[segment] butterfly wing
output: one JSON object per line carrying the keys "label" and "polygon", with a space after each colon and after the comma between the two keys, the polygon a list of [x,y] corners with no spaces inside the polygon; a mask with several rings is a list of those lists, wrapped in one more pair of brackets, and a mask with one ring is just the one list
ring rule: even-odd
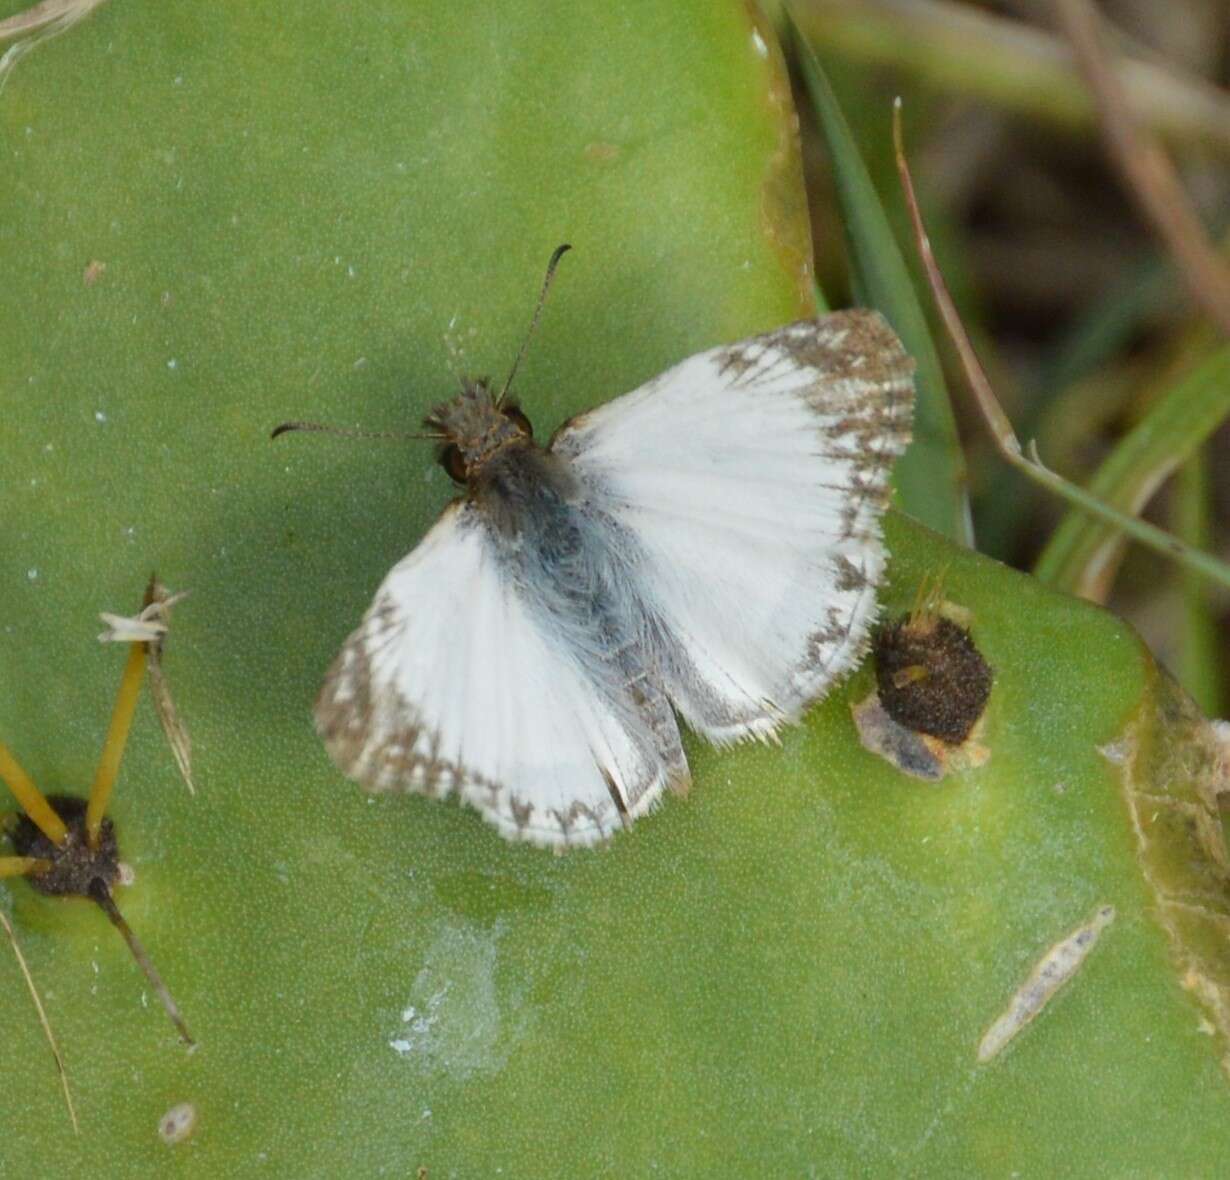
{"label": "butterfly wing", "polygon": [[909,441],[913,363],[878,312],[855,310],[801,322],[690,358],[638,389],[573,420],[558,431],[550,449],[567,460],[590,492],[587,511],[608,517],[614,541],[635,552],[630,562],[649,617],[665,689],[690,726],[719,744],[771,735],[780,723],[792,720],[860,657],[865,646],[885,560],[878,522],[888,498],[890,466]]}
{"label": "butterfly wing", "polygon": [[477,508],[460,500],[451,505],[415,550],[390,571],[358,628],[351,634],[328,672],[315,708],[316,727],[338,768],[372,791],[412,791],[440,798],[456,792],[508,837],[550,846],[592,844],[654,806],[672,773],[619,702],[603,698],[582,666],[532,616],[517,585],[508,576]]}

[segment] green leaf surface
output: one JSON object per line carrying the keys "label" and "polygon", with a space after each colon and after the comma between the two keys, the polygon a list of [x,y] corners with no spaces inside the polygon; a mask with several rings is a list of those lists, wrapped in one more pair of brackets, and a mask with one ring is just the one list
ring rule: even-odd
{"label": "green leaf surface", "polygon": [[[871,683],[865,670],[774,747],[720,754],[690,740],[696,787],[602,851],[558,857],[505,843],[472,812],[418,798],[368,798],[334,771],[312,733],[309,709],[322,672],[387,568],[417,541],[451,493],[426,449],[304,437],[267,442],[268,428],[291,415],[402,429],[454,386],[456,370],[503,373],[520,342],[547,253],[562,238],[573,242],[518,388],[539,430],[634,385],[690,351],[807,313],[810,297],[789,119],[773,61],[739,5],[508,6],[304,5],[268,12],[118,0],[25,58],[0,97],[0,315],[4,546],[0,562],[0,734],[46,791],[85,791],[123,659],[95,642],[98,610],[135,611],[149,569],[193,595],[177,609],[165,667],[195,744],[196,798],[181,783],[147,700],[139,711],[111,813],[137,880],[119,896],[201,1043],[186,1053],[103,915],[12,882],[3,894],[65,1056],[83,1133],[72,1137],[50,1058],[14,961],[0,955],[7,1099],[0,1111],[0,1172],[17,1176],[414,1176],[712,1175],[738,1166],[766,1173],[1208,1174],[1230,1149],[1230,1095],[1196,1001],[1183,988],[1129,816],[1126,772],[1097,750],[1125,733],[1160,734],[1161,682],[1138,641],[1112,617],[962,550],[900,517],[891,522],[893,610],[940,570],[997,676],[983,735],[991,761],[937,787],[908,780],[858,746],[847,705]],[[1043,950],[1107,902],[1119,913],[1078,977],[999,1060],[976,1066],[977,1041]],[[196,1133],[173,1149],[157,1138],[158,1119],[181,1101],[197,1108]]]}

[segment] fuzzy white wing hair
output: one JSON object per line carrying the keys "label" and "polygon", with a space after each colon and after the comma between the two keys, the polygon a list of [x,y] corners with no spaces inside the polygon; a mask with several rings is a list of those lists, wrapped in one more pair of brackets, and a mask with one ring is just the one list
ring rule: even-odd
{"label": "fuzzy white wing hair", "polygon": [[419,545],[388,574],[358,628],[351,634],[327,674],[315,707],[316,726],[332,759],[342,771],[372,791],[409,790],[439,798],[456,793],[508,837],[556,847],[591,844],[605,838],[655,805],[671,773],[633,735],[562,646],[552,642],[528,612],[522,594],[505,574],[477,510],[459,500],[450,505]]}
{"label": "fuzzy white wing hair", "polygon": [[878,523],[888,499],[890,465],[910,439],[913,363],[886,322],[874,311],[854,310],[789,325],[772,332],[693,356],[638,389],[566,423],[550,444],[590,489],[589,511],[612,516],[616,533],[626,535],[634,549],[636,589],[658,622],[657,655],[666,693],[691,727],[718,744],[772,735],[853,665],[865,649],[885,560]]}

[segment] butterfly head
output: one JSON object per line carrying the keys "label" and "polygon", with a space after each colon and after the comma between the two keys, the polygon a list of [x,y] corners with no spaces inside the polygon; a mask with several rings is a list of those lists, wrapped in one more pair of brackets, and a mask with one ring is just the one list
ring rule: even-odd
{"label": "butterfly head", "polygon": [[444,437],[438,460],[455,483],[465,484],[496,453],[511,445],[523,445],[532,440],[532,428],[528,419],[515,403],[498,400],[486,379],[473,380],[465,379],[461,393],[449,401],[435,407],[424,420],[425,428]]}

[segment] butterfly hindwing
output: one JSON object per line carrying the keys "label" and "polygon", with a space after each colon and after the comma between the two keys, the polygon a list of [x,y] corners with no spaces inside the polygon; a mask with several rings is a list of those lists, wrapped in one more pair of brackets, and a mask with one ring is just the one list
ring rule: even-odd
{"label": "butterfly hindwing", "polygon": [[405,790],[441,797],[454,793],[475,807],[507,837],[552,846],[594,843],[650,809],[677,770],[655,746],[638,714],[617,697],[604,696],[591,673],[534,617],[516,580],[509,577],[485,522],[473,504],[459,501],[450,506],[417,548],[390,571],[359,627],[351,634],[328,673],[314,711],[318,730],[338,767],[372,791]]}
{"label": "butterfly hindwing", "polygon": [[609,521],[614,543],[629,546],[665,690],[690,726],[719,744],[768,734],[793,719],[858,659],[864,649],[884,561],[878,521],[887,502],[890,465],[909,440],[913,364],[878,312],[848,310],[695,355],[645,385],[566,424],[550,444],[589,489],[588,511]]}

